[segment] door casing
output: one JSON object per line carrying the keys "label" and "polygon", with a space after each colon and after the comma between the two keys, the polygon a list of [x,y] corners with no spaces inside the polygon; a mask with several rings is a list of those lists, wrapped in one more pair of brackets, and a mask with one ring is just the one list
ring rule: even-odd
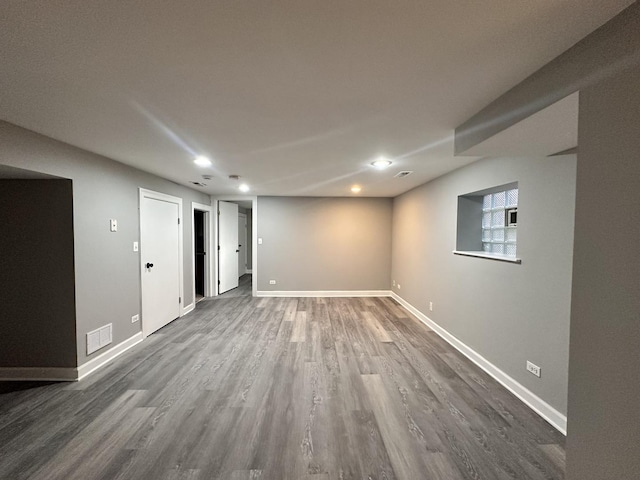
{"label": "door casing", "polygon": [[146,222],[144,205],[145,199],[167,202],[177,205],[178,227],[178,296],[179,300],[178,317],[182,316],[185,312],[184,305],[183,278],[183,229],[182,200],[183,199],[162,193],[140,188],[139,191],[139,220],[140,230],[139,234],[140,242],[139,254],[141,282],[140,281],[141,295],[141,316],[142,332],[145,337],[151,334],[149,320],[145,321],[145,300],[149,295],[153,295],[153,292],[149,291],[145,281],[145,263],[151,259],[146,259],[144,255],[145,251],[145,246],[141,235],[143,222]]}
{"label": "door casing", "polygon": [[[228,196],[216,196],[212,197],[212,207],[214,212],[217,212],[218,204],[219,201],[227,201],[250,200],[252,203],[252,296],[257,296],[258,255],[259,255],[258,244],[258,207],[257,196],[246,196],[230,195]],[[214,274],[213,285],[214,295],[218,295],[217,255],[214,255],[216,266],[212,269]],[[212,222],[214,231],[214,245],[218,245],[218,233],[217,222]]]}
{"label": "door casing", "polygon": [[[214,257],[216,256],[214,247],[213,220],[213,206],[192,202],[191,215],[192,219],[196,210],[205,212],[205,244],[206,248],[205,263],[205,297],[213,296],[217,290],[213,288],[214,282]],[[195,250],[192,248],[193,282],[193,294],[192,303],[195,307]],[[195,227],[192,221],[192,242],[195,237]]]}

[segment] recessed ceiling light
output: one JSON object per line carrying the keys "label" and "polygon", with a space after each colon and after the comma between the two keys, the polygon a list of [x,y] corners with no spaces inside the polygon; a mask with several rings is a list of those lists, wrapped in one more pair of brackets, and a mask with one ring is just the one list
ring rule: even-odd
{"label": "recessed ceiling light", "polygon": [[388,167],[393,163],[385,157],[381,156],[376,160],[372,162],[371,163],[372,166],[378,169],[384,169]]}
{"label": "recessed ceiling light", "polygon": [[359,193],[361,191],[361,187],[359,185],[355,185],[351,187],[351,192],[355,193]]}
{"label": "recessed ceiling light", "polygon": [[244,183],[239,186],[239,190],[243,192],[247,192],[251,189],[250,188],[246,183],[245,185]]}
{"label": "recessed ceiling light", "polygon": [[200,155],[195,158],[194,161],[195,164],[201,167],[206,167],[211,166],[211,161],[208,157]]}

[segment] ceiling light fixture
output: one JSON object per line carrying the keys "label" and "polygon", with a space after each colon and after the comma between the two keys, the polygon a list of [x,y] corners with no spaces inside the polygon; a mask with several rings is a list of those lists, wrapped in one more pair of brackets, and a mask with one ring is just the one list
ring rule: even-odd
{"label": "ceiling light fixture", "polygon": [[361,191],[361,187],[359,185],[355,185],[351,187],[351,192],[355,193],[359,193]]}
{"label": "ceiling light fixture", "polygon": [[194,162],[195,164],[201,167],[206,167],[211,166],[212,162],[211,161],[208,157],[202,155],[195,157]]}
{"label": "ceiling light fixture", "polygon": [[242,183],[244,184],[239,185],[239,190],[243,192],[247,192],[251,189],[250,188],[247,184]]}
{"label": "ceiling light fixture", "polygon": [[378,169],[384,169],[388,167],[393,163],[385,157],[381,156],[376,160],[372,162],[371,163],[372,166]]}

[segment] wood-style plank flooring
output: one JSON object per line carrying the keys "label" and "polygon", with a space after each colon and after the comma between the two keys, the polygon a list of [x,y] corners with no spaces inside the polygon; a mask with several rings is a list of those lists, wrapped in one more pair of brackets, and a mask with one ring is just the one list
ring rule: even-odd
{"label": "wood-style plank flooring", "polygon": [[194,312],[168,325],[87,379],[71,384],[0,384],[0,478],[13,480],[100,479],[329,480],[338,479],[543,480],[564,478],[564,437],[389,298],[268,298],[236,297],[201,301]]}
{"label": "wood-style plank flooring", "polygon": [[239,277],[239,285],[235,288],[228,291],[222,294],[217,297],[218,299],[222,298],[224,299],[233,297],[248,296],[252,296],[252,274],[244,274]]}

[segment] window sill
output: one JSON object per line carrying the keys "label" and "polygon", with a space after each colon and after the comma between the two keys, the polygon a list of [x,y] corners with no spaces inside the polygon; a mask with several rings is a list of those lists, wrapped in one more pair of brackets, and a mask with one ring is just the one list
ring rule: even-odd
{"label": "window sill", "polygon": [[499,261],[511,263],[522,264],[522,259],[515,257],[510,257],[503,255],[491,253],[476,251],[460,251],[454,250],[453,254],[457,255],[473,257],[481,258]]}

